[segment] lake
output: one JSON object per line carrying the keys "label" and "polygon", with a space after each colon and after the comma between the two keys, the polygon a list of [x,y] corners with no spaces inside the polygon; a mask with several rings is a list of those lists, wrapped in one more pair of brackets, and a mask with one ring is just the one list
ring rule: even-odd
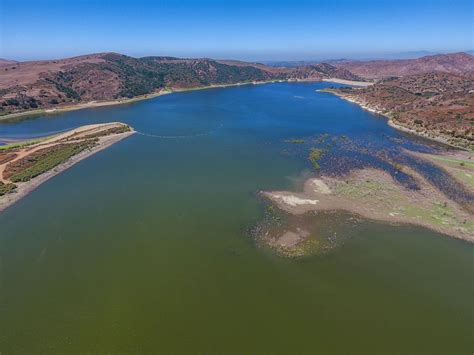
{"label": "lake", "polygon": [[[343,244],[328,253],[294,259],[283,258],[256,244],[247,231],[262,219],[265,206],[256,194],[261,190],[298,190],[306,177],[316,174],[307,158],[308,145],[287,143],[292,139],[333,139],[331,151],[320,160],[321,172],[338,174],[356,167],[373,166],[395,172],[379,152],[396,161],[415,165],[428,179],[460,202],[472,199],[438,169],[414,162],[399,152],[401,148],[432,152],[444,148],[399,132],[386,125],[386,121],[332,95],[315,91],[335,83],[278,83],[176,93],[128,105],[75,111],[0,124],[0,138],[21,138],[41,136],[87,124],[115,121],[131,124],[139,133],[84,161],[52,179],[0,215],[0,352],[124,352],[229,353],[378,353],[391,352],[471,354],[474,286],[473,246],[421,228],[360,221]],[[338,229],[351,215],[321,215],[318,224]],[[414,189],[408,176],[396,174],[397,180]]]}

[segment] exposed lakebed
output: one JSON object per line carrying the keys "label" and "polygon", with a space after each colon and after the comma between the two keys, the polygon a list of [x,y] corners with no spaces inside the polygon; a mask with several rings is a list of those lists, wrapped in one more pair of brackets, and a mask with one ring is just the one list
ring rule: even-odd
{"label": "exposed lakebed", "polygon": [[[403,152],[402,148],[428,153],[445,149],[395,131],[381,119],[328,93],[314,91],[333,84],[291,84],[283,83],[172,94],[130,105],[78,111],[0,124],[0,136],[9,139],[35,137],[87,124],[121,121],[132,126],[138,133],[82,162],[46,183],[0,215],[0,349],[6,351],[152,351],[157,349],[185,352],[201,351],[274,352],[377,352],[389,348],[394,351],[462,353],[471,351],[472,298],[473,292],[472,245],[417,227],[371,222],[342,212],[290,217],[277,210],[271,217],[287,225],[315,234],[312,257],[285,259],[251,239],[246,232],[266,218],[268,203],[258,198],[258,191],[300,191],[307,179],[319,174],[340,175],[364,167],[384,169],[406,188],[417,189],[416,181],[398,169],[396,163],[411,166],[460,204],[472,203],[472,196],[435,166]],[[324,149],[317,171],[307,158],[311,148]]]}

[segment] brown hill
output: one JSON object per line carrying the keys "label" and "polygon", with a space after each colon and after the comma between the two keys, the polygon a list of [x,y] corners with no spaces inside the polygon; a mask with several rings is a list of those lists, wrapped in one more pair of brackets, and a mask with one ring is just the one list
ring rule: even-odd
{"label": "brown hill", "polygon": [[474,56],[461,52],[460,53],[446,54],[427,56],[415,59],[397,60],[352,61],[334,64],[335,66],[349,70],[353,74],[366,78],[385,78],[393,76],[399,77],[401,76],[421,74],[431,72],[444,72],[474,77]]}
{"label": "brown hill", "polygon": [[189,88],[247,82],[278,80],[320,80],[324,78],[336,78],[352,80],[361,80],[358,76],[354,75],[344,68],[337,68],[328,64],[320,64],[294,68],[274,68],[258,63],[250,63],[238,61],[220,61],[209,59],[185,59],[169,57],[151,57],[135,58],[115,53],[100,53],[58,60],[21,62],[6,64],[0,68],[0,115],[40,108],[50,108],[82,102],[128,98],[154,93],[166,88]]}
{"label": "brown hill", "polygon": [[381,113],[391,118],[394,123],[433,138],[443,138],[454,145],[472,148],[474,147],[474,80],[461,75],[439,72],[435,72],[397,78],[386,79],[369,87],[358,89],[337,89],[332,91],[363,106]]}
{"label": "brown hill", "polygon": [[0,67],[13,65],[19,62],[17,62],[17,61],[5,59],[0,58]]}

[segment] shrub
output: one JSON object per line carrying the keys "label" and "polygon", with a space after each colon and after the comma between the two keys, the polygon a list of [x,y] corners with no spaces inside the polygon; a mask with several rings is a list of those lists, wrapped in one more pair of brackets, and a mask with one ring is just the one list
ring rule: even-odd
{"label": "shrub", "polygon": [[10,178],[12,182],[25,182],[48,171],[84,150],[91,147],[95,144],[96,140],[89,140],[79,143],[61,145],[54,149],[48,150],[44,152],[39,151],[37,156],[28,156],[29,162],[33,161],[33,164],[21,171],[16,173]]}
{"label": "shrub", "polygon": [[2,196],[15,190],[17,186],[16,185],[12,183],[8,183],[6,184],[2,182],[0,182],[0,196]]}

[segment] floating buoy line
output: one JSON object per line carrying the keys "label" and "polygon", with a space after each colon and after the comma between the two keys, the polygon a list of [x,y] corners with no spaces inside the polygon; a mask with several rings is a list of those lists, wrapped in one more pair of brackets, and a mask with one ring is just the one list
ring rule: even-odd
{"label": "floating buoy line", "polygon": [[163,139],[183,139],[201,137],[210,135],[214,133],[219,129],[223,127],[223,126],[222,122],[219,126],[213,129],[206,132],[188,135],[160,135],[143,132],[136,130],[135,131],[136,134],[152,138]]}
{"label": "floating buoy line", "polygon": [[[223,127],[222,122],[219,126],[211,130],[201,133],[194,134],[188,135],[160,135],[138,131],[139,130],[135,130],[135,133],[142,136],[159,139],[185,139],[206,136],[210,135],[214,133],[219,129]],[[12,138],[14,137],[0,137],[0,142],[5,143],[12,143],[20,141],[31,140],[47,137],[56,134],[58,134],[73,130],[78,127],[74,127],[56,131],[44,132],[38,134],[32,137]]]}

